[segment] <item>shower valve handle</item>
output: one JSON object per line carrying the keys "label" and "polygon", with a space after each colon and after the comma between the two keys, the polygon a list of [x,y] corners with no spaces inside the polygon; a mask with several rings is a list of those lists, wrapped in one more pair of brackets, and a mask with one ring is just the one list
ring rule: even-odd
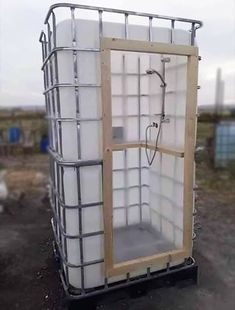
{"label": "shower valve handle", "polygon": [[154,122],[152,123],[152,127],[158,128],[158,123]]}

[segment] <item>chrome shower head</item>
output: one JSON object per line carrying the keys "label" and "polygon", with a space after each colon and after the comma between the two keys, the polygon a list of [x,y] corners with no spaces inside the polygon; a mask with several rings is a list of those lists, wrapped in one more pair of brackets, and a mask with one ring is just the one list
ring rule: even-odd
{"label": "chrome shower head", "polygon": [[160,79],[162,83],[161,87],[164,87],[164,89],[167,85],[162,76],[157,70],[151,68],[146,70],[146,74],[151,75],[155,73]]}
{"label": "chrome shower head", "polygon": [[154,72],[154,70],[152,69],[147,69],[146,72],[146,74],[153,74]]}

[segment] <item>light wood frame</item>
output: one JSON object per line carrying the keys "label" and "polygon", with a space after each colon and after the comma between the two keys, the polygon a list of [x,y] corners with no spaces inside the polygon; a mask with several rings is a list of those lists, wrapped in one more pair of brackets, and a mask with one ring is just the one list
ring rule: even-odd
{"label": "light wood frame", "polygon": [[[103,207],[104,229],[104,246],[105,276],[107,277],[124,274],[140,269],[156,266],[178,261],[191,256],[192,252],[192,242],[193,208],[194,202],[193,198],[194,176],[194,158],[196,129],[197,95],[198,63],[198,48],[193,46],[177,45],[152,42],[119,39],[113,38],[101,38],[101,71],[103,123]],[[131,143],[115,144],[112,143],[111,95],[111,50],[177,55],[187,56],[187,81],[185,127],[185,145],[184,150],[178,150],[162,146],[158,146],[158,151],[164,153],[169,154],[173,156],[184,157],[184,187],[183,210],[183,245],[182,249],[175,250],[150,256],[143,257],[119,263],[113,263],[113,204],[112,195],[113,191],[112,184],[112,151],[133,147],[134,148],[145,147],[145,143],[141,141]],[[154,145],[148,144],[148,148],[154,149]]]}

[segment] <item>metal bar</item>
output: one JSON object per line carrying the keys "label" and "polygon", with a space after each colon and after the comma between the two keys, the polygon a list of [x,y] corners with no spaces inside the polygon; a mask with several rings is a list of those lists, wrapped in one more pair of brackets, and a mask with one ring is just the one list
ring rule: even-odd
{"label": "metal bar", "polygon": [[53,39],[53,49],[55,49],[57,44],[56,43],[56,17],[53,11],[52,13],[52,25],[53,33],[52,31]]}
{"label": "metal bar", "polygon": [[[122,81],[122,85],[123,101],[123,105],[124,125],[124,139],[126,140],[127,127],[126,110],[127,103],[126,98],[126,82],[127,84],[126,77],[126,72],[125,59],[125,55],[123,55],[122,60],[122,74],[123,72]],[[124,170],[125,168],[124,177],[124,196],[125,210],[125,214],[126,226],[128,226],[128,207],[127,209],[128,201],[128,192],[127,192],[129,188],[128,185],[127,166],[127,149],[124,149]],[[125,39],[128,39],[128,14],[125,13]]]}
{"label": "metal bar", "polygon": [[[81,195],[80,178],[80,171],[78,166],[77,171],[77,179],[78,197],[78,203],[81,204]],[[83,234],[83,230],[82,225],[83,227],[82,214],[82,209],[80,208],[78,209],[79,235],[81,235]],[[80,259],[81,265],[84,263],[83,243],[83,239],[79,237],[80,256]],[[82,292],[84,292],[85,284],[85,277],[84,268],[85,267],[81,266],[81,285]]]}
{"label": "metal bar", "polygon": [[83,84],[73,83],[75,84],[69,83],[59,83],[55,84],[50,87],[44,91],[44,95],[45,94],[56,88],[61,87],[73,87],[77,88],[84,87],[101,87],[101,85],[93,84]]}
{"label": "metal bar", "polygon": [[[44,32],[42,32],[40,38],[41,44],[42,42],[43,61],[44,63],[46,56],[47,58],[47,45],[46,36]],[[50,96],[49,94],[47,95],[46,93],[45,97],[46,111],[48,115],[51,115],[51,109]],[[48,88],[49,86],[48,66],[46,66],[44,72],[44,89]],[[51,177],[54,181],[53,182],[55,185],[55,179],[54,166],[55,164],[51,157],[49,161],[50,163],[50,173]],[[51,120],[48,120],[48,129],[50,140],[50,146],[52,142],[52,129]],[[51,199],[53,199],[55,204],[55,208],[54,211],[59,214],[58,205],[56,198],[57,197],[51,194]],[[58,236],[58,231],[56,226],[56,233]],[[61,267],[63,268],[62,264]]]}
{"label": "metal bar", "polygon": [[48,55],[44,60],[44,61],[41,68],[43,70],[45,66],[49,60],[52,56],[54,54],[60,51],[70,51],[87,52],[100,52],[100,49],[96,48],[87,48],[71,47],[54,47]]}
{"label": "metal bar", "polygon": [[[161,97],[162,103],[161,118],[163,118],[164,120],[165,116],[165,101],[166,91],[166,87],[162,87],[162,99]],[[162,77],[165,82],[165,66],[164,55],[162,55],[161,64],[162,62]],[[161,119],[160,120],[161,122]]]}
{"label": "metal bar", "polygon": [[[137,185],[132,185],[125,187],[126,186],[123,187],[113,188],[114,192],[116,190],[120,190],[131,189],[138,188],[141,186]],[[149,184],[142,184],[141,187],[150,187]]]}
{"label": "metal bar", "polygon": [[[51,48],[51,32],[50,25],[48,22],[47,26],[48,40],[48,51],[50,54]],[[53,73],[54,72],[50,72],[50,82],[52,86],[53,84]],[[49,61],[49,65],[50,71],[51,71],[52,63],[51,65],[51,60]]]}
{"label": "metal bar", "polygon": [[[144,97],[149,97],[160,96],[163,94],[159,93],[155,93],[154,95],[154,93],[150,95],[148,94],[142,94],[139,96]],[[169,90],[171,91],[166,91],[166,95],[170,94],[179,93],[185,92],[185,90],[173,90],[175,91]],[[122,97],[125,95],[121,94],[115,94],[111,96],[115,97]],[[129,97],[138,97],[138,94],[131,94],[129,95],[127,96]]]}
{"label": "metal bar", "polygon": [[[50,97],[47,93],[47,95],[45,95],[45,99],[46,113],[47,115],[51,115],[50,101]],[[47,121],[48,125],[48,130],[49,140],[49,144],[51,147],[52,139],[52,128],[51,121],[49,118]],[[45,78],[45,86],[47,82]],[[47,74],[47,72],[43,72],[45,73],[46,76]]]}
{"label": "metal bar", "polygon": [[[57,215],[59,211],[58,208],[57,199],[55,198],[58,198],[54,196],[52,192],[52,188],[50,186],[50,204],[52,199],[53,205],[53,207],[51,203],[51,206],[51,208],[52,206],[54,210],[53,210]],[[56,182],[55,173],[55,167],[54,169],[55,164],[53,160],[51,159],[53,158],[49,158],[50,165],[50,169],[51,183],[52,181],[55,186]],[[56,232],[58,236],[58,228],[56,225]]]}
{"label": "metal bar", "polygon": [[[60,167],[61,181],[62,179],[61,184],[62,198],[65,202],[65,198],[64,181],[64,167]],[[68,260],[68,249],[67,240],[64,238],[63,237],[62,250],[64,245],[64,251],[65,255],[64,256],[67,262]],[[64,228],[66,231],[66,210],[64,209],[62,209],[62,219]],[[67,277],[67,281],[69,281],[69,276],[68,267],[65,263],[65,268]]]}
{"label": "metal bar", "polygon": [[147,270],[147,277],[150,277],[151,275],[150,271],[150,267],[148,267]]}
{"label": "metal bar", "polygon": [[175,20],[171,20],[171,40],[170,38],[172,45],[174,43],[173,40],[173,36],[175,25]]}
{"label": "metal bar", "polygon": [[[126,81],[125,70],[126,72],[125,63],[125,55],[122,55],[122,74],[123,72],[122,79],[122,91],[124,96],[123,97],[122,105],[124,122],[124,139],[126,140],[127,125],[126,112],[126,107],[127,103],[126,98]],[[125,147],[124,152],[124,198],[125,206],[127,207],[128,203],[128,191],[127,193],[128,185],[127,166],[127,150]],[[128,208],[126,208],[125,209],[125,221],[127,227],[128,225]],[[127,18],[125,15],[125,35],[129,34],[128,33],[127,24]]]}
{"label": "metal bar", "polygon": [[[133,118],[131,117],[138,118],[139,116],[142,117],[147,117],[150,115],[148,114],[131,114],[133,115],[128,115],[128,118]],[[122,118],[122,116],[120,115],[115,115],[117,116],[113,116],[113,118]],[[159,116],[161,114],[159,113],[155,113],[151,115],[155,116]]]}
{"label": "metal bar", "polygon": [[41,31],[39,38],[39,42],[41,43],[45,42],[45,35],[44,31]]}
{"label": "metal bar", "polygon": [[[53,165],[53,173],[54,175],[53,182],[54,180],[53,184],[54,188],[59,188],[60,186],[60,169],[61,169],[57,164],[56,162],[52,161]],[[63,216],[61,218],[61,211],[59,201],[59,196],[55,195],[52,196],[54,196],[54,200],[56,205],[57,214],[59,218],[60,223],[62,219],[63,227],[65,227],[65,220]],[[62,241],[62,236],[61,236],[58,231],[58,236],[61,243]],[[53,191],[53,187],[51,187],[52,192]],[[59,230],[58,226],[57,224],[57,229]]]}
{"label": "metal bar", "polygon": [[42,53],[42,61],[43,63],[46,57],[45,44],[45,43],[43,40],[41,45]]}
{"label": "metal bar", "polygon": [[[61,155],[63,151],[62,148],[62,131],[61,124],[56,123],[56,127],[58,130],[58,150]],[[52,12],[52,16],[53,34],[53,48],[56,48],[56,18],[54,12]],[[58,62],[57,53],[55,53],[54,56],[55,80],[55,84],[57,84],[59,83],[58,68]],[[55,89],[56,93],[56,101],[57,111],[58,117],[61,117],[60,99],[60,95],[59,88],[57,88]]]}
{"label": "metal bar", "polygon": [[102,38],[103,34],[103,26],[102,17],[103,11],[101,10],[98,11],[99,15],[99,34],[100,40]]}
{"label": "metal bar", "polygon": [[[112,97],[122,97],[125,95],[121,94],[113,94]],[[138,97],[138,94],[129,94],[128,97]],[[142,94],[139,96],[144,97],[150,97],[150,95],[148,94]],[[161,94],[157,94],[155,95],[159,95]]]}
{"label": "metal bar", "polygon": [[[61,168],[56,164],[58,163],[54,162],[52,158],[50,158],[51,160],[53,173],[54,177],[56,173],[56,176],[55,181],[57,177],[58,179],[57,185],[55,182],[54,185],[60,187],[60,176]],[[60,243],[63,247],[63,249],[62,250],[66,253],[63,255],[67,255],[66,248],[67,245],[65,244],[64,240],[59,232],[59,228],[57,224],[56,227],[56,229],[57,237]],[[60,261],[61,269],[65,271],[66,277],[66,281],[69,285],[68,272],[68,268],[63,263],[61,259]],[[61,210],[58,204],[58,208],[57,210],[59,215],[63,222],[64,224],[64,220],[63,213],[61,218]],[[55,201],[57,203],[56,199],[57,197],[53,195],[52,191],[51,190],[51,194],[53,201]],[[52,222],[54,219],[53,217],[53,219]],[[53,231],[55,234],[54,230]]]}
{"label": "metal bar", "polygon": [[45,83],[46,87],[43,89],[45,90],[50,87],[49,84],[49,77],[48,66],[46,66],[44,71],[45,73],[46,78],[45,79]]}
{"label": "metal bar", "polygon": [[59,241],[56,235],[55,231],[55,227],[53,219],[51,221],[53,233],[54,233],[54,237],[59,251],[59,253],[64,265],[68,268],[84,268],[84,267],[104,262],[104,259],[93,260],[88,262],[83,262],[83,264],[73,264],[69,263],[64,255]]}
{"label": "metal bar", "polygon": [[97,231],[89,233],[82,234],[78,234],[74,235],[67,234],[62,224],[61,225],[61,221],[57,214],[55,212],[53,208],[52,209],[54,214],[54,218],[59,228],[60,232],[63,236],[64,238],[69,239],[81,239],[90,237],[104,234],[104,231]]}
{"label": "metal bar", "polygon": [[[161,234],[163,229],[162,216],[163,212],[162,211],[162,196],[163,198],[162,191],[162,178],[161,180],[162,174],[162,153],[160,153],[159,156],[160,157],[159,162],[159,177],[160,181],[159,188],[159,194],[157,194],[155,195],[155,192],[152,192],[153,195],[157,196],[159,196],[159,207],[160,213],[159,211],[160,228],[160,232]],[[152,212],[154,211],[152,208]],[[168,199],[167,199],[168,201],[170,200]],[[161,134],[160,137],[161,139]],[[170,202],[172,201],[171,199]]]}
{"label": "metal bar", "polygon": [[101,7],[83,5],[75,4],[64,3],[61,3],[57,4],[51,5],[45,19],[45,24],[46,24],[49,18],[52,11],[56,8],[62,7],[83,9],[88,10],[92,10],[108,12],[113,13],[124,14],[137,16],[150,17],[159,19],[172,20],[172,19],[179,22],[194,23],[198,25],[198,30],[203,24],[201,21],[192,19],[178,17],[174,17],[161,15],[149,13],[145,13],[133,11],[131,11],[116,9]]}
{"label": "metal bar", "polygon": [[[41,34],[41,41],[40,41],[43,46],[44,46],[44,57],[43,64],[45,61],[46,58],[47,60],[47,46],[48,42],[46,40],[46,35],[43,31]],[[46,64],[45,69],[46,70],[43,70],[45,74],[45,85],[44,90],[49,87],[49,80],[48,71],[48,67]]]}
{"label": "metal bar", "polygon": [[193,22],[191,26],[191,45],[194,45],[195,41],[195,30],[196,32],[195,27],[195,23]]}
{"label": "metal bar", "polygon": [[[55,147],[56,151],[58,151],[58,133],[56,129],[56,125],[55,122],[52,122],[52,126],[53,130],[52,131],[52,135],[55,139],[55,140],[53,139],[54,144],[53,147]],[[49,70],[50,82],[52,88],[54,84],[53,64],[52,61],[50,58],[49,65]],[[51,32],[50,25],[48,22],[47,26],[48,34],[48,47],[49,53],[51,50]],[[51,96],[52,100],[52,103],[51,101],[52,107],[53,115],[56,116],[55,106],[55,102],[54,91],[53,90]]]}
{"label": "metal bar", "polygon": [[[77,52],[75,49],[73,52],[73,61],[74,79],[75,94],[76,106],[76,117],[79,117],[80,110],[79,105],[78,82],[78,67]],[[76,37],[76,30],[75,15],[74,10],[75,9],[71,8],[72,30],[72,43],[73,47],[75,47],[77,46]],[[78,143],[78,147],[80,150],[80,146]],[[79,137],[79,132],[78,135]],[[79,140],[80,142],[80,139]]]}
{"label": "metal bar", "polygon": [[[52,164],[53,170],[55,177],[55,181],[54,186],[58,186],[56,187],[60,188],[61,182],[61,167],[58,166],[56,162],[53,161],[53,158],[52,160]],[[63,217],[63,210],[61,210],[58,199],[58,196],[53,195],[54,197],[53,202],[54,200],[57,204],[57,206],[58,216],[59,216],[62,223],[63,223],[63,227],[66,227],[64,215]],[[59,227],[57,227],[58,235],[60,242],[64,241],[63,239],[62,241],[62,237],[63,236],[59,235]],[[53,190],[51,186],[51,191],[53,194]],[[57,184],[56,182],[57,180]]]}
{"label": "metal bar", "polygon": [[90,207],[95,207],[103,205],[103,203],[102,201],[90,203],[84,204],[73,205],[69,205],[65,204],[65,203],[60,196],[60,194],[56,191],[56,187],[52,185],[54,184],[52,182],[50,185],[52,188],[53,194],[56,195],[62,208],[69,209],[76,209],[80,208],[82,209]]}
{"label": "metal bar", "polygon": [[[125,170],[121,168],[117,168],[112,170],[114,171],[112,172],[122,172]],[[139,170],[139,167],[131,167],[126,169],[129,171],[134,170]],[[145,169],[149,170],[148,169],[150,168],[147,166],[143,166],[140,168]]]}
{"label": "metal bar", "polygon": [[[126,76],[137,76],[138,78],[138,75],[143,76],[148,76],[148,74],[146,73],[139,73],[141,74],[135,73],[126,73]],[[121,76],[122,74],[123,73],[114,72],[113,71],[112,76]]]}
{"label": "metal bar", "polygon": [[[148,106],[148,113],[149,111],[148,118],[149,124],[151,124],[152,120],[151,118],[153,114],[152,112],[151,114],[151,109],[152,105],[151,103],[153,98],[152,91],[152,78],[151,80],[149,75],[148,86],[148,92],[149,94],[147,102]],[[148,62],[149,62],[149,68],[152,68],[152,59],[153,55],[150,55]],[[151,142],[152,139],[152,132],[150,129],[149,138]],[[150,155],[152,151],[150,149]],[[150,212],[151,214],[151,210],[150,208]],[[151,223],[151,219],[150,217],[150,221]],[[147,150],[146,151],[147,153]],[[151,170],[150,171],[151,173]],[[150,216],[151,218],[151,215]]]}
{"label": "metal bar", "polygon": [[78,167],[91,166],[102,165],[102,160],[82,160],[74,161],[64,160],[59,154],[55,152],[54,152],[49,146],[48,151],[57,163],[62,166],[71,166]]}
{"label": "metal bar", "polygon": [[[72,42],[73,48],[77,46],[76,34],[77,35],[76,31],[75,10],[72,6],[71,10],[72,30]],[[77,51],[73,51],[73,62],[74,80],[74,84],[77,85],[78,83],[78,58]],[[79,167],[78,166],[76,170],[77,176],[77,188],[78,200],[78,204],[81,204],[82,199],[81,196],[80,174],[80,172]],[[80,114],[79,99],[78,87],[76,86],[75,85],[75,89],[76,111],[76,117],[78,118]],[[80,207],[78,210],[78,219],[79,231],[79,235],[83,235],[83,230],[82,225],[83,227],[82,214],[82,210]],[[78,158],[82,158],[81,157],[80,138],[79,125],[78,121],[77,123],[77,138],[78,154]],[[83,239],[79,238],[80,257],[80,261],[82,265],[84,263],[83,244]],[[81,287],[82,293],[84,293],[85,283],[85,279],[84,270],[83,266],[81,266]]]}
{"label": "metal bar", "polygon": [[[165,277],[165,283],[169,285],[169,278],[172,274],[174,280],[176,276],[178,280],[182,280],[182,276],[184,273],[193,272],[193,277],[191,274],[186,279],[192,278],[196,283],[197,277],[197,267],[193,258],[187,258],[187,263],[182,263],[176,266],[171,266],[167,269],[160,270],[156,272],[148,272],[142,276],[133,277],[130,281],[126,280],[128,279],[120,281],[114,285],[112,283],[109,285],[106,284],[92,290],[87,290],[86,295],[75,294],[71,294],[69,290],[69,286],[66,286],[62,272],[60,270],[60,275],[63,287],[67,294],[67,297],[73,300],[83,300],[86,298],[97,297],[105,293],[115,291],[119,289],[124,289],[133,286],[146,283],[144,282],[159,280],[160,282],[161,286]],[[187,277],[183,277],[184,281]],[[156,287],[156,283],[154,286]]]}
{"label": "metal bar", "polygon": [[128,13],[125,12],[125,39],[129,38],[128,37]]}
{"label": "metal bar", "polygon": [[[142,223],[142,190],[141,186],[142,182],[142,164],[141,153],[142,151],[140,147],[138,149],[138,160],[139,164],[138,175],[138,180],[140,188],[139,189],[139,209],[140,223]],[[140,57],[138,57],[138,98],[138,139],[140,142],[141,138],[141,96],[140,98],[141,90],[141,86],[140,67]]]}
{"label": "metal bar", "polygon": [[[173,173],[174,179],[177,179],[177,159],[178,158],[174,157],[174,168]],[[172,197],[176,197],[177,192],[176,189],[176,184],[173,183],[172,190]],[[173,227],[173,241],[175,245],[176,242],[176,232],[175,225]],[[175,224],[176,220],[176,212],[173,212],[173,223]],[[182,220],[183,218],[183,212],[182,214]]]}
{"label": "metal bar", "polygon": [[152,41],[153,38],[152,33],[152,23],[153,17],[149,17],[149,41]]}
{"label": "metal bar", "polygon": [[[115,211],[116,210],[122,210],[126,207],[125,206],[116,206],[112,209]],[[139,204],[137,203],[133,203],[135,204],[129,204],[127,207],[128,208],[139,207]],[[147,202],[143,202],[143,205],[145,205],[149,206],[149,203]]]}
{"label": "metal bar", "polygon": [[80,122],[87,121],[85,122],[92,121],[98,121],[102,120],[101,116],[100,118],[79,118],[81,117],[76,118],[60,117],[44,117],[47,119],[56,120],[54,121],[61,122]]}

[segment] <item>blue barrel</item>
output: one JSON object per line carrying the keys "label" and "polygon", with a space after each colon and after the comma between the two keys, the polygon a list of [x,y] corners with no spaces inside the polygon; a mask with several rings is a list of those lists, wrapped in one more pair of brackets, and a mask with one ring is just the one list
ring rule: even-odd
{"label": "blue barrel", "polygon": [[43,153],[47,153],[47,148],[49,143],[48,136],[44,135],[41,137],[40,146],[40,152]]}
{"label": "blue barrel", "polygon": [[8,130],[8,142],[13,144],[15,143],[19,143],[20,139],[21,132],[19,127],[10,127]]}

